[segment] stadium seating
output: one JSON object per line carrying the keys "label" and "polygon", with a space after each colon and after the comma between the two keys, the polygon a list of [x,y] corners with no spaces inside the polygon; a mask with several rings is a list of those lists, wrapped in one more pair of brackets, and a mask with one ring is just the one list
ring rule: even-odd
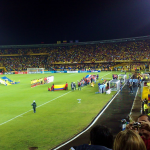
{"label": "stadium seating", "polygon": [[[83,69],[100,68],[105,70],[107,67],[107,69],[113,66],[117,65],[118,62],[124,62],[128,63],[130,61],[131,68],[141,67],[142,70],[146,64],[147,66],[146,61],[150,58],[149,54],[149,50],[150,46],[149,47],[150,40],[140,40],[142,41],[137,41],[112,43],[86,44],[80,45],[62,46],[31,48],[18,48],[0,48],[0,61],[6,68],[8,71],[12,71],[25,70],[30,67],[36,67],[49,69]],[[121,69],[128,69],[127,64],[126,66]],[[63,64],[65,63],[66,65]]]}

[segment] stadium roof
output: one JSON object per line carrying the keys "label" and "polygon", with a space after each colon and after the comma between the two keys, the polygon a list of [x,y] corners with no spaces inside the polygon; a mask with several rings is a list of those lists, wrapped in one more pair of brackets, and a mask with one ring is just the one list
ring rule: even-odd
{"label": "stadium roof", "polygon": [[150,39],[150,35],[146,35],[148,36],[133,37],[129,38],[115,39],[108,40],[94,41],[83,42],[73,43],[69,43],[53,44],[40,44],[24,45],[0,45],[1,50],[2,49],[5,48],[3,49],[12,48],[39,48],[54,47],[68,46],[77,45],[84,45],[99,44],[111,43],[126,42],[137,41]]}

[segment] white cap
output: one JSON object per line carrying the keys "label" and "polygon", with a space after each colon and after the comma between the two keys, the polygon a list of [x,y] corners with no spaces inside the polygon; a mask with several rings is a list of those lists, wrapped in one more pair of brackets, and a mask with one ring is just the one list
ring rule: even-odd
{"label": "white cap", "polygon": [[32,101],[35,102],[35,101],[36,100]]}

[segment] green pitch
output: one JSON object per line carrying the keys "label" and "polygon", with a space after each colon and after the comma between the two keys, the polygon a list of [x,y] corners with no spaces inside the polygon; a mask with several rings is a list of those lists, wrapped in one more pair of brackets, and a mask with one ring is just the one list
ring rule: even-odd
{"label": "green pitch", "polygon": [[[107,102],[111,99],[115,92],[113,92],[109,95],[103,94],[95,94],[98,90],[97,82],[94,88],[89,85],[85,87],[83,87],[81,91],[75,90],[77,91],[72,92],[70,88],[70,82],[76,82],[87,75],[87,73],[73,74],[61,73],[56,74],[47,74],[13,75],[6,75],[7,77],[16,82],[20,80],[20,83],[15,85],[5,86],[0,84],[0,150],[28,150],[28,147],[32,147],[37,146],[41,150],[48,150],[72,137],[85,128],[93,119],[100,111]],[[52,83],[38,86],[33,88],[30,87],[30,81],[34,79],[52,75],[54,76],[54,84],[65,84],[67,81],[69,85],[69,90],[49,92],[47,87],[51,87]],[[112,78],[112,74],[117,72],[99,72],[100,81],[102,82],[101,78]],[[37,104],[38,108],[36,113],[34,115],[31,105],[34,99]],[[77,99],[82,99],[80,104]],[[117,74],[121,74],[118,71]],[[90,73],[93,74],[98,74],[96,73]]]}

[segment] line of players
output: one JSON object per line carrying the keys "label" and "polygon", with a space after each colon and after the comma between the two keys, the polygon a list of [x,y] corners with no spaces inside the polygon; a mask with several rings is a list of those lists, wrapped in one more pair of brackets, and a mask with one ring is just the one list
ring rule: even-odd
{"label": "line of players", "polygon": [[[78,88],[78,90],[81,90],[81,87],[89,85],[91,82],[91,87],[94,87],[94,83],[96,83],[96,78],[98,80],[99,79],[99,75],[98,74],[96,75],[90,75],[92,76],[85,78],[84,76],[82,80],[81,78],[81,80],[77,82]],[[76,86],[75,82],[71,82],[71,89],[72,91],[76,90]]]}
{"label": "line of players", "polygon": [[47,77],[45,77],[43,78],[35,79],[31,80],[31,87],[35,87],[35,86],[43,84],[47,84],[48,82],[47,81]]}
{"label": "line of players", "polygon": [[[99,79],[99,75],[98,74],[96,75],[91,75],[91,76],[87,78],[83,77],[84,78],[79,81],[77,81],[78,89],[79,90],[81,90],[81,87],[88,85],[91,83],[91,86],[94,87],[94,83],[96,83],[96,78],[98,80]],[[71,89],[72,91],[76,90],[76,83],[75,82],[71,82]],[[50,89],[48,86],[48,91],[54,91],[54,83],[51,87]],[[64,89],[67,90],[68,90],[68,84],[67,81]]]}

